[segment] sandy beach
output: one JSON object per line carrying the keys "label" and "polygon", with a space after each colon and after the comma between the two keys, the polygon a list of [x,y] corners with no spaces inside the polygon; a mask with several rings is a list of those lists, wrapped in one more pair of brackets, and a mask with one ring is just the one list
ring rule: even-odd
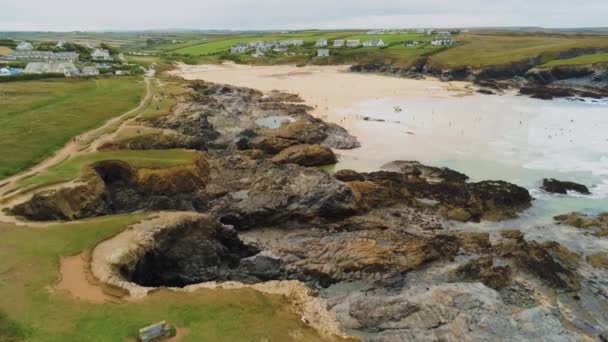
{"label": "sandy beach", "polygon": [[416,80],[369,74],[353,73],[348,72],[348,66],[311,66],[297,67],[288,65],[266,66],[253,66],[230,63],[225,63],[220,65],[189,65],[181,64],[172,74],[189,80],[202,79],[212,82],[229,84],[257,89],[265,92],[273,90],[278,90],[298,94],[304,99],[306,103],[317,108],[316,113],[321,114],[332,114],[336,108],[343,107],[359,101],[389,97],[409,97],[413,98],[425,96],[444,98],[450,96],[470,94],[473,90],[471,84],[464,82],[444,82],[434,79]]}

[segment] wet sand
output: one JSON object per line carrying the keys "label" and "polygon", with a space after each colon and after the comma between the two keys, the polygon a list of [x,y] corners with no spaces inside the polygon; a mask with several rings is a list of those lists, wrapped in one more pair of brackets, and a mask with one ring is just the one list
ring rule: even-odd
{"label": "wet sand", "polygon": [[83,254],[81,254],[61,258],[60,263],[60,267],[61,281],[56,285],[57,289],[65,291],[75,298],[81,300],[94,303],[103,303],[111,299],[109,296],[104,293],[101,287],[90,282],[87,277],[88,271],[88,265]]}

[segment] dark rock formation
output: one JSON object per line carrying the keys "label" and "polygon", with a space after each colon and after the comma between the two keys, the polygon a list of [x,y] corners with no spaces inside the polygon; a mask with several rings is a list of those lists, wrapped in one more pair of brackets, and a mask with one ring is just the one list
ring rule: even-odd
{"label": "dark rock formation", "polygon": [[110,214],[130,212],[138,210],[192,210],[198,198],[196,194],[204,189],[209,179],[209,166],[206,160],[201,156],[191,164],[162,169],[137,169],[122,161],[102,161],[91,166],[94,174],[86,184],[77,186],[57,189],[35,194],[31,200],[16,206],[10,210],[12,214],[36,221],[59,220],[72,220]]}
{"label": "dark rock formation", "polygon": [[363,181],[365,180],[365,177],[361,174],[353,170],[340,170],[334,174],[334,177],[339,180],[344,182]]}
{"label": "dark rock formation", "polygon": [[579,193],[588,195],[590,192],[588,188],[584,185],[578,183],[566,181],[561,181],[554,179],[544,179],[541,189],[545,191],[550,193],[563,194],[567,194],[568,191],[574,191]]}
{"label": "dark rock formation", "polygon": [[178,148],[201,150],[206,150],[206,145],[202,137],[189,136],[177,133],[173,134],[166,134],[160,133],[158,134],[144,134],[118,141],[106,143],[98,148],[99,151],[122,150],[150,150],[173,149],[180,149]]}
{"label": "dark rock formation", "polygon": [[160,232],[154,236],[154,248],[146,252],[135,265],[122,265],[121,270],[124,277],[142,286],[164,286],[181,287],[191,284],[215,280],[220,281],[235,280],[245,282],[258,282],[273,279],[279,279],[282,273],[280,263],[266,258],[257,258],[253,256],[260,252],[254,247],[243,244],[237,236],[236,232],[207,217],[202,217],[198,219],[186,221],[171,229]]}
{"label": "dark rock formation", "polygon": [[510,266],[494,266],[493,257],[486,256],[472,261],[458,268],[455,273],[457,277],[470,281],[479,281],[491,288],[496,289],[507,287],[511,282],[512,270]]}
{"label": "dark rock formation", "polygon": [[318,145],[296,145],[291,147],[290,147],[283,150],[278,154],[272,158],[272,161],[276,163],[283,164],[292,163],[304,166],[321,166],[335,164],[337,161],[336,157],[331,149],[329,148]]}

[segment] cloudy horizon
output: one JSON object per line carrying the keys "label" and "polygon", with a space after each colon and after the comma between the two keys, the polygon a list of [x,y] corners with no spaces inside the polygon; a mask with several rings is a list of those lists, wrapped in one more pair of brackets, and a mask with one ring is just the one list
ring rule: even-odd
{"label": "cloudy horizon", "polygon": [[120,0],[109,0],[97,3],[94,9],[85,9],[78,0],[55,0],[50,6],[46,1],[36,0],[0,0],[0,31],[74,31],[179,29],[208,30],[285,30],[310,29],[383,28],[462,27],[489,27],[528,26],[554,28],[585,27],[607,27],[608,0],[589,0],[582,6],[573,6],[572,1],[558,0],[538,0],[534,1],[514,0],[503,2],[485,3],[481,0],[462,0],[456,3],[443,0],[428,0],[424,2],[409,0],[352,0],[347,3],[337,0],[316,0],[300,1],[258,0],[253,6],[247,0],[207,0],[203,3],[196,0],[176,0],[171,2],[153,3],[137,0],[128,2]]}

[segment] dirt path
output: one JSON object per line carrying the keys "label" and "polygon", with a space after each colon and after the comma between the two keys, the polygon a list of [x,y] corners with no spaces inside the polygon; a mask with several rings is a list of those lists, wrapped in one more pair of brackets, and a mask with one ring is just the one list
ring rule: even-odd
{"label": "dirt path", "polygon": [[[121,126],[130,115],[144,108],[145,106],[152,97],[151,84],[152,77],[147,74],[144,78],[145,86],[145,94],[138,106],[109,120],[101,126],[91,131],[84,133],[73,139],[51,157],[38,164],[26,171],[2,180],[0,184],[0,210],[4,209],[8,203],[18,203],[24,197],[28,196],[27,191],[23,192],[18,190],[20,181],[27,178],[43,172],[52,166],[76,155],[93,151],[97,146],[96,142],[105,137],[104,130],[115,125]],[[80,143],[84,141],[88,142],[85,149]],[[5,219],[4,215],[0,215],[0,220]]]}

